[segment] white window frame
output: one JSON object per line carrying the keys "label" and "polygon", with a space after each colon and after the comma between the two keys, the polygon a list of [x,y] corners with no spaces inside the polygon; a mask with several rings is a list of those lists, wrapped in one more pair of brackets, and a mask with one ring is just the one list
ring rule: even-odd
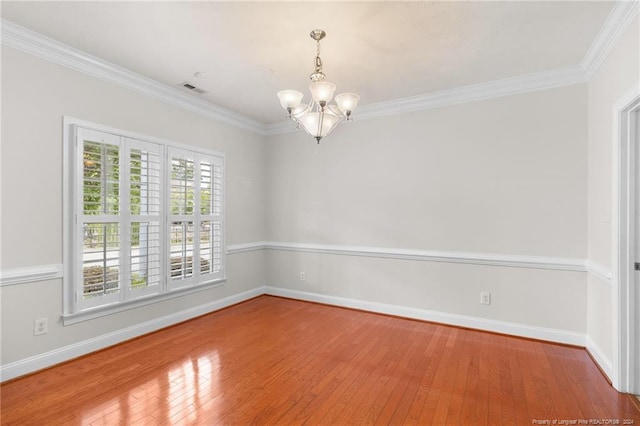
{"label": "white window frame", "polygon": [[[63,255],[64,269],[63,292],[63,324],[67,325],[180,296],[212,287],[222,285],[226,282],[224,208],[225,158],[224,154],[135,133],[65,116],[63,122]],[[87,299],[83,298],[83,226],[85,222],[83,194],[83,142],[79,139],[87,134],[93,135],[93,139],[104,137],[104,143],[120,146],[119,162],[120,206],[118,215],[102,215],[86,216],[87,223],[94,222],[118,223],[120,227],[119,266],[119,290],[117,294],[105,295]],[[191,156],[194,160],[198,184],[194,199],[198,201],[194,207],[194,226],[200,226],[201,220],[214,219],[212,215],[202,215],[200,209],[200,162],[205,161],[218,167],[218,183],[221,189],[219,196],[221,210],[215,219],[219,225],[218,238],[220,247],[216,253],[219,267],[215,273],[201,273],[199,256],[200,228],[194,228],[194,255],[193,276],[177,285],[172,284],[171,276],[170,232],[171,220],[170,213],[171,169],[170,156],[173,151]],[[157,150],[160,160],[160,208],[158,214],[131,215],[129,209],[129,165],[131,149],[141,149]],[[131,250],[130,234],[131,222],[159,222],[160,236],[159,248],[161,277],[158,285],[132,290],[130,278]]]}

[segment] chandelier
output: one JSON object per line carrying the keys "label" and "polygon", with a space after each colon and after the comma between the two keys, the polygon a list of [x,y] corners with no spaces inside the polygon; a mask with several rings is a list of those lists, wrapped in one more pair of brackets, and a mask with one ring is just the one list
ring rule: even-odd
{"label": "chandelier", "polygon": [[282,107],[288,112],[287,117],[297,123],[297,128],[301,127],[319,143],[321,139],[325,137],[341,123],[352,120],[351,115],[355,109],[360,97],[354,93],[346,93],[338,94],[335,98],[336,104],[329,104],[336,88],[335,84],[324,81],[326,76],[322,71],[323,64],[320,55],[320,42],[326,35],[325,31],[317,29],[310,32],[310,37],[316,41],[317,45],[314,72],[309,76],[312,82],[309,87],[312,99],[309,104],[302,103],[303,93],[295,90],[284,90],[277,93]]}

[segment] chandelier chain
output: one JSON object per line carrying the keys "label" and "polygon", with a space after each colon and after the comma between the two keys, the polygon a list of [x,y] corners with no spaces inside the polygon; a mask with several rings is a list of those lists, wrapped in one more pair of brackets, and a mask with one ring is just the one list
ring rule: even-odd
{"label": "chandelier chain", "polygon": [[323,67],[322,61],[320,57],[320,52],[321,48],[320,46],[320,42],[318,39],[317,44],[317,51],[315,61],[315,72],[322,72],[322,65]]}
{"label": "chandelier chain", "polygon": [[320,39],[316,39],[317,46],[316,53],[314,68],[314,72],[310,75],[310,79],[315,82],[316,81],[325,81],[325,75],[323,72],[323,65],[322,60],[320,57]]}

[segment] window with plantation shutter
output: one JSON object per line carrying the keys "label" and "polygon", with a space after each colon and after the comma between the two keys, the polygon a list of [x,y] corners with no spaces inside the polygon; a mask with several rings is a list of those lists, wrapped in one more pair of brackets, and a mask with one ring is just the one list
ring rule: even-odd
{"label": "window with plantation shutter", "polygon": [[66,174],[65,197],[69,202],[65,208],[65,220],[71,229],[65,243],[65,264],[69,264],[70,278],[65,287],[65,314],[69,317],[91,311],[109,311],[108,307],[140,301],[146,303],[184,289],[224,282],[223,212],[224,156],[182,148],[165,141],[160,141],[70,119],[67,124],[70,148],[65,148]]}
{"label": "window with plantation shutter", "polygon": [[161,282],[163,277],[162,262],[162,218],[163,208],[162,189],[163,183],[161,174],[163,162],[161,147],[156,145],[127,138],[128,177],[128,184],[129,218],[128,222],[129,260],[128,289],[133,297],[157,293],[161,291]]}
{"label": "window with plantation shutter", "polygon": [[174,287],[179,287],[191,284],[194,273],[193,266],[194,252],[195,189],[195,178],[194,161],[190,152],[170,149],[169,154],[170,162],[170,215],[169,219],[170,235],[170,249],[171,281]]}
{"label": "window with plantation shutter", "polygon": [[200,174],[200,194],[201,206],[200,211],[201,215],[200,230],[201,228],[200,249],[200,270],[203,275],[211,275],[212,278],[219,278],[222,274],[222,195],[222,164],[214,159],[210,158],[200,158],[199,164]]}
{"label": "window with plantation shutter", "polygon": [[79,287],[76,291],[76,297],[79,308],[87,308],[107,303],[113,303],[119,301],[122,290],[123,267],[122,244],[122,217],[120,213],[121,185],[121,144],[120,137],[110,134],[79,128],[77,134],[77,147],[81,152],[78,167],[82,173],[81,194],[77,201],[77,209],[80,213],[80,230],[77,234],[77,252],[79,268],[78,273]]}
{"label": "window with plantation shutter", "polygon": [[171,279],[170,288],[179,288],[190,285],[194,281],[204,282],[221,278],[223,273],[222,252],[222,159],[200,153],[169,147],[170,176],[170,209],[169,218]]}

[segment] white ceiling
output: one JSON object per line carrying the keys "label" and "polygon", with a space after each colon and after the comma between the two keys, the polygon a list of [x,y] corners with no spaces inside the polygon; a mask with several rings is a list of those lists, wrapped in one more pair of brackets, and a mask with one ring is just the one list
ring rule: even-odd
{"label": "white ceiling", "polygon": [[[327,79],[338,86],[337,92],[355,92],[361,95],[361,105],[426,94],[430,92],[579,64],[598,33],[612,7],[612,2],[577,1],[565,2],[280,2],[90,2],[18,2],[2,1],[2,18],[161,82],[173,86],[186,80],[207,91],[200,98],[264,123],[278,122],[285,117],[276,96],[277,91],[288,88],[301,90],[308,99],[308,75],[314,70],[315,42],[308,36],[310,29],[321,28],[327,32],[321,54]],[[193,76],[198,71],[207,73],[202,78]]]}

